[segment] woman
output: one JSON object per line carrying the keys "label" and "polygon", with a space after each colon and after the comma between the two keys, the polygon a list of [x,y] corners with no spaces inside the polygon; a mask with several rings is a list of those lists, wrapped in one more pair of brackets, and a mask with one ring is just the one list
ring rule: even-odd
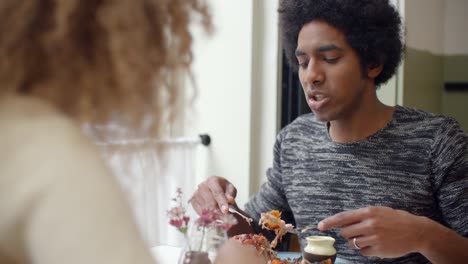
{"label": "woman", "polygon": [[194,19],[200,19],[205,28],[209,29],[210,21],[204,0],[2,0],[0,4],[0,91],[0,147],[3,151],[0,160],[0,263],[48,263],[152,263],[152,259],[144,242],[139,235],[124,197],[96,148],[82,132],[80,126],[87,123],[94,127],[111,123],[125,129],[118,132],[102,130],[90,131],[93,135],[105,140],[116,137],[161,136],[164,127],[177,116],[180,89],[172,83],[181,71],[188,72],[191,61],[191,37],[187,26]]}

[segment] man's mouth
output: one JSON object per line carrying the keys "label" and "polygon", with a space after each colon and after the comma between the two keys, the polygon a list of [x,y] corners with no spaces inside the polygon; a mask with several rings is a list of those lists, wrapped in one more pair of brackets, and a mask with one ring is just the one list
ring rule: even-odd
{"label": "man's mouth", "polygon": [[312,98],[314,101],[319,101],[323,99],[325,97],[322,95],[313,95]]}
{"label": "man's mouth", "polygon": [[327,105],[331,100],[331,99],[327,94],[323,94],[315,92],[309,92],[307,98],[308,96],[308,100],[307,101],[310,108],[314,111],[318,111]]}

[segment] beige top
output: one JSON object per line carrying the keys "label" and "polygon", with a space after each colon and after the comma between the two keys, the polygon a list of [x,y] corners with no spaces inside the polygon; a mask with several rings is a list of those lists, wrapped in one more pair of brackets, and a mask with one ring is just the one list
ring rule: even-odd
{"label": "beige top", "polygon": [[69,264],[95,263],[104,264],[136,263],[141,264],[154,263],[145,243],[140,237],[124,196],[93,144],[83,135],[78,127],[68,119],[40,101],[17,97],[0,98],[0,263]]}

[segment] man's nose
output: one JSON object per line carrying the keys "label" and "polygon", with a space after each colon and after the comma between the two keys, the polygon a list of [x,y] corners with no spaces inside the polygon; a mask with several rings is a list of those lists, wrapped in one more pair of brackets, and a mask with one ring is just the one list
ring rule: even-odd
{"label": "man's nose", "polygon": [[308,65],[307,69],[306,70],[306,82],[311,85],[317,85],[321,84],[324,80],[324,75],[323,71],[320,66],[316,61],[313,61],[311,60]]}

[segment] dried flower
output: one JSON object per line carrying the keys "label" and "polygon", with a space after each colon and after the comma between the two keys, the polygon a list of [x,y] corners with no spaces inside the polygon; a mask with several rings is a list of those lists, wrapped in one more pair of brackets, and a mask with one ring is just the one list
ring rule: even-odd
{"label": "dried flower", "polygon": [[188,225],[190,218],[187,214],[186,216],[186,210],[182,203],[182,197],[183,193],[179,187],[176,192],[176,197],[172,199],[177,204],[176,206],[171,208],[167,213],[169,218],[169,224],[177,228],[181,233],[186,234],[188,227]]}
{"label": "dried flower", "polygon": [[216,209],[210,208],[206,208],[204,209],[203,209],[201,214],[199,218],[197,219],[196,223],[201,227],[207,227],[212,224],[217,220],[218,220],[218,215],[215,210]]}
{"label": "dried flower", "polygon": [[[218,227],[224,230],[224,231],[228,231],[233,225],[237,224],[237,220],[233,215],[229,214],[224,214],[217,210],[213,208],[204,208],[200,216],[196,221],[197,228],[202,231],[203,234],[201,240],[203,241],[206,231],[210,228],[214,228]],[[186,207],[182,202],[183,192],[179,187],[176,192],[176,196],[172,200],[176,205],[168,210],[167,214],[169,218],[169,224],[175,227],[184,234],[187,240],[187,232],[188,226],[190,219],[187,213]]]}

